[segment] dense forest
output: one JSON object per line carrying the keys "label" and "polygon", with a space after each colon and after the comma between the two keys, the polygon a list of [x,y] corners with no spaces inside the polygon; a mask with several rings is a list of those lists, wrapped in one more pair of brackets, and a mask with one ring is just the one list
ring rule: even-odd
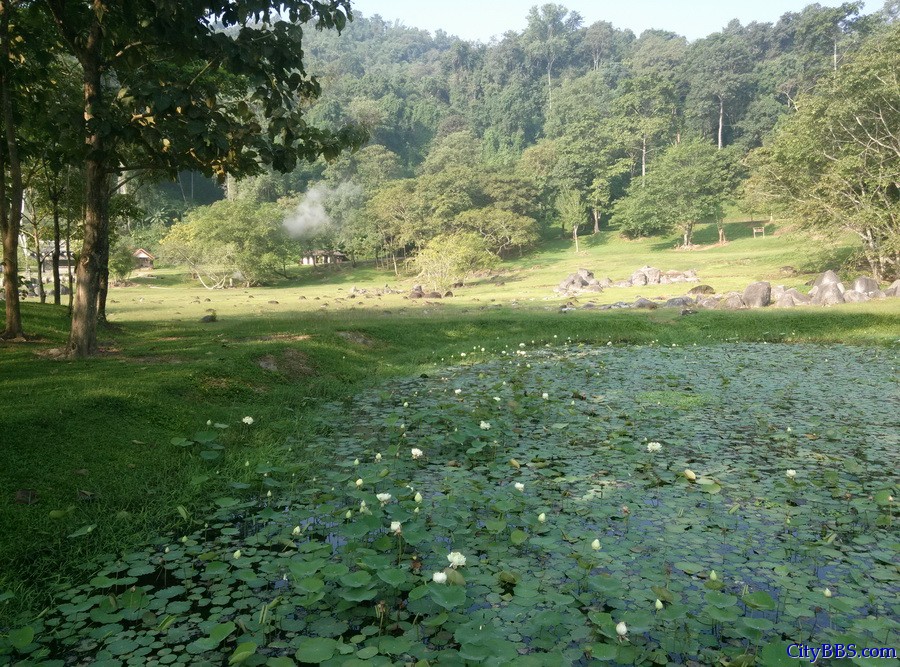
{"label": "dense forest", "polygon": [[[105,260],[114,276],[129,273],[131,248],[143,247],[222,286],[233,275],[255,284],[286,275],[305,249],[341,250],[353,259],[372,259],[397,272],[415,270],[437,284],[463,268],[483,267],[553,236],[579,236],[611,225],[629,238],[676,232],[689,248],[695,223],[721,220],[729,202],[759,216],[780,213],[829,235],[854,234],[859,240],[860,256],[877,278],[895,277],[899,267],[900,91],[900,2],[888,0],[880,11],[863,16],[861,1],[830,7],[814,4],[771,23],[729,23],[723,30],[692,42],[674,33],[651,29],[638,35],[601,20],[588,26],[580,15],[554,3],[531,8],[526,28],[484,45],[387,22],[378,16],[335,20],[322,31],[305,24],[292,57],[312,78],[288,77],[290,58],[278,65],[294,90],[278,92],[282,101],[294,99],[295,111],[269,108],[264,85],[252,93],[263,112],[255,113],[240,98],[253,84],[253,76],[214,74],[201,66],[186,85],[205,80],[208,112],[170,132],[155,122],[151,106],[132,114],[128,148],[117,154],[115,195],[109,201],[109,244]],[[62,139],[53,150],[33,153],[22,222],[39,251],[45,239],[80,249],[85,174]],[[55,74],[50,93],[34,90],[31,98],[57,118],[77,118],[78,58],[60,57],[40,64]],[[253,143],[246,129],[274,137],[272,145],[201,159],[238,137]],[[234,101],[234,117],[248,127],[209,131],[225,98]],[[172,87],[152,91],[151,103],[181,111]],[[106,80],[125,107],[137,83]],[[300,148],[285,156],[278,136],[302,137]],[[149,146],[144,133],[156,143],[149,164],[131,159]],[[239,46],[238,20],[219,29]],[[60,301],[60,280],[55,276],[54,299]],[[51,129],[65,138],[66,124]]]}

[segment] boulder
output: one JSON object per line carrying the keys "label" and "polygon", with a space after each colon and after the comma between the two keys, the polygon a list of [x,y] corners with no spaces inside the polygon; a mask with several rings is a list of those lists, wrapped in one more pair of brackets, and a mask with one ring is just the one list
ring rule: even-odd
{"label": "boulder", "polygon": [[750,284],[744,291],[742,297],[744,303],[747,307],[754,308],[764,307],[769,305],[771,297],[771,287],[770,283],[763,281]]}
{"label": "boulder", "polygon": [[900,278],[891,284],[888,288],[884,290],[884,295],[887,297],[900,297]]}
{"label": "boulder", "polygon": [[696,305],[696,302],[690,296],[679,296],[667,300],[663,305],[663,307],[672,308],[687,308]]}
{"label": "boulder", "polygon": [[420,291],[418,291],[412,290],[408,296],[408,298],[413,299],[420,299],[424,297],[424,293]]}
{"label": "boulder", "polygon": [[590,281],[588,280],[594,279],[594,273],[589,270],[583,268],[577,269],[577,275],[584,279]]}
{"label": "boulder", "polygon": [[618,281],[612,284],[613,288],[614,287],[624,288],[631,287],[633,283],[629,280],[624,280],[622,281]]}
{"label": "boulder", "polygon": [[605,277],[599,280],[599,282],[600,286],[604,288],[610,287],[613,285],[613,281],[608,277]]}
{"label": "boulder", "polygon": [[719,299],[715,297],[705,297],[705,298],[698,299],[696,306],[707,309],[714,309],[718,308],[719,303]]}
{"label": "boulder", "polygon": [[821,287],[825,285],[840,283],[840,277],[832,270],[827,270],[814,280],[813,287]]}
{"label": "boulder", "polygon": [[795,300],[794,296],[788,293],[784,293],[778,297],[774,304],[774,307],[779,308],[788,308],[797,306],[802,304]]}
{"label": "boulder", "polygon": [[689,290],[687,294],[696,295],[707,295],[714,294],[715,292],[714,288],[708,285],[702,284],[694,287]]}
{"label": "boulder", "polygon": [[647,284],[659,284],[661,276],[661,271],[656,268],[647,266],[643,268],[642,267],[641,272],[644,273],[647,278]]}
{"label": "boulder", "polygon": [[643,271],[639,270],[633,273],[630,279],[631,284],[634,286],[644,286],[648,284],[648,279],[646,274]]}
{"label": "boulder", "polygon": [[771,286],[770,302],[774,303],[776,301],[786,292],[786,288],[782,285]]}
{"label": "boulder", "polygon": [[645,298],[640,297],[632,304],[632,308],[641,309],[655,309],[659,306],[656,303]]}
{"label": "boulder", "polygon": [[427,298],[438,299],[442,298],[442,294],[439,292],[434,291],[436,292],[430,292],[425,295]]}
{"label": "boulder", "polygon": [[853,289],[845,291],[843,295],[844,301],[848,303],[852,303],[865,302],[871,299],[868,293],[860,291]]}
{"label": "boulder", "polygon": [[844,303],[843,291],[839,287],[840,283],[826,283],[817,287],[816,292],[812,299],[812,304],[829,306]]}
{"label": "boulder", "polygon": [[745,305],[741,295],[737,293],[731,293],[718,303],[717,308],[727,310],[735,310],[744,308]]}
{"label": "boulder", "polygon": [[603,288],[598,284],[591,284],[587,286],[586,290],[589,292],[594,292],[598,293],[603,291]]}
{"label": "boulder", "polygon": [[448,291],[444,293],[443,298],[449,298],[454,296],[452,291]]}
{"label": "boulder", "polygon": [[671,279],[666,275],[661,275],[660,280],[660,284],[669,284],[671,283]]}
{"label": "boulder", "polygon": [[864,276],[859,276],[853,283],[851,289],[860,293],[871,294],[879,291],[879,285],[877,281],[870,277]]}
{"label": "boulder", "polygon": [[785,290],[784,295],[790,295],[798,304],[809,304],[811,301],[811,297],[798,291],[798,290],[794,288],[789,289]]}

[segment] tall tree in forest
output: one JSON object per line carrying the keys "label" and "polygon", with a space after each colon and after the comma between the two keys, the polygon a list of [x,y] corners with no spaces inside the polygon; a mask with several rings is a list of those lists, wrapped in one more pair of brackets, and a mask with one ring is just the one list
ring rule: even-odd
{"label": "tall tree in forest", "polygon": [[524,34],[526,52],[534,61],[542,64],[547,78],[548,100],[548,110],[552,110],[553,102],[553,87],[552,80],[554,68],[559,62],[571,54],[575,35],[582,23],[582,16],[576,12],[571,12],[561,5],[548,3],[531,9],[528,16],[528,24]]}
{"label": "tall tree in forest", "polygon": [[863,255],[876,279],[900,278],[900,24],[894,23],[869,39],[860,51],[831,79],[822,79],[817,93],[798,98],[796,113],[784,119],[778,126],[773,140],[753,157],[754,170],[748,187],[789,211],[804,225],[834,235],[850,232],[859,238]]}
{"label": "tall tree in forest", "polygon": [[299,159],[312,159],[321,154],[335,156],[341,148],[360,139],[352,129],[331,134],[305,125],[300,99],[313,99],[321,93],[319,83],[302,69],[303,24],[342,30],[349,16],[349,0],[265,2],[254,0],[148,0],[138,3],[121,0],[42,0],[66,51],[78,61],[83,79],[85,203],[84,242],[79,260],[69,353],[77,358],[93,354],[97,348],[98,298],[108,256],[111,178],[124,168],[156,171],[174,175],[185,168],[216,176],[257,172],[262,164],[270,164],[278,171],[290,171]]}

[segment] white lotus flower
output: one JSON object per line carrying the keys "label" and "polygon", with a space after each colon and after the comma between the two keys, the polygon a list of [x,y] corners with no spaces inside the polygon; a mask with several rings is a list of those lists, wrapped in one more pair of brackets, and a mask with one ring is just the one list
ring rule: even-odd
{"label": "white lotus flower", "polygon": [[409,403],[408,402],[404,402],[403,405],[404,409],[405,408],[409,406]]}
{"label": "white lotus flower", "polygon": [[347,511],[345,514],[345,519],[349,519],[348,520],[352,518],[352,510],[347,510]]}
{"label": "white lotus flower", "polygon": [[797,471],[794,469],[788,469],[785,474],[789,479],[793,479],[797,476]]}
{"label": "white lotus flower", "polygon": [[659,599],[656,599],[655,603],[654,605],[656,610],[659,611],[663,610],[664,606],[663,602]]}
{"label": "white lotus flower", "polygon": [[627,636],[628,630],[627,625],[622,621],[617,624],[615,629],[618,636],[623,637]]}
{"label": "white lotus flower", "polygon": [[651,442],[647,444],[647,451],[651,453],[659,452],[662,448],[661,443],[657,442]]}
{"label": "white lotus flower", "polygon": [[413,459],[417,459],[421,458],[424,454],[423,450],[422,450],[418,448],[412,448],[411,451],[411,455]]}
{"label": "white lotus flower", "polygon": [[380,493],[375,495],[382,505],[386,504],[392,499],[392,495],[389,493]]}
{"label": "white lotus flower", "polygon": [[375,457],[375,461],[379,463],[382,459],[382,457],[381,453],[376,453]]}
{"label": "white lotus flower", "polygon": [[360,461],[357,457],[356,459],[354,459],[353,465],[356,466],[360,465]]}
{"label": "white lotus flower", "polygon": [[422,493],[417,492],[414,497],[414,500],[417,504],[422,502],[423,498],[424,497],[420,494]]}
{"label": "white lotus flower", "polygon": [[538,522],[542,524],[546,522],[546,514],[542,512],[538,516]]}
{"label": "white lotus flower", "polygon": [[823,592],[823,594],[826,598],[830,598],[832,597],[832,593],[829,588],[826,587]]}
{"label": "white lotus flower", "polygon": [[689,469],[685,469],[683,475],[690,481],[695,481],[697,478],[696,473]]}
{"label": "white lotus flower", "polygon": [[212,420],[207,420],[206,425],[208,426],[212,426]]}
{"label": "white lotus flower", "polygon": [[712,582],[718,580],[718,576],[715,570],[711,570],[709,574],[709,578]]}
{"label": "white lotus flower", "polygon": [[420,508],[419,507],[415,507],[413,511],[415,515],[416,514],[419,514],[420,510]]}
{"label": "white lotus flower", "polygon": [[524,484],[520,482],[516,482],[513,487],[520,492],[524,492],[524,488],[525,488]]}
{"label": "white lotus flower", "polygon": [[254,419],[250,416],[245,416],[242,420],[243,423],[248,425],[252,425],[254,423]]}
{"label": "white lotus flower", "polygon": [[433,583],[442,584],[446,584],[448,576],[443,572],[435,572],[432,576]]}
{"label": "white lotus flower", "polygon": [[360,510],[359,508],[360,513],[365,514],[370,514],[370,510],[368,508],[367,504],[363,499],[360,504]]}
{"label": "white lotus flower", "polygon": [[292,535],[297,536],[301,534],[301,529],[299,525],[298,525],[294,527],[292,531]]}
{"label": "white lotus flower", "polygon": [[271,490],[268,490],[267,493],[267,497],[270,498],[272,497],[272,494]]}
{"label": "white lotus flower", "polygon": [[454,390],[454,392],[457,396],[458,395],[462,393],[462,389],[458,388]]}
{"label": "white lotus flower", "polygon": [[399,536],[402,532],[402,526],[401,522],[397,521],[392,521],[390,525],[390,531]]}
{"label": "white lotus flower", "polygon": [[166,554],[170,552],[170,549],[167,545],[164,550],[164,554],[165,552]]}
{"label": "white lotus flower", "polygon": [[480,428],[483,430],[488,430],[491,428],[491,424],[489,422],[481,420],[480,424]]}
{"label": "white lotus flower", "polygon": [[549,394],[546,392],[545,391],[542,395],[542,399],[544,400],[548,400],[549,398]]}
{"label": "white lotus flower", "polygon": [[238,549],[233,553],[233,557],[234,559],[238,559],[241,557],[242,553],[240,549]]}
{"label": "white lotus flower", "polygon": [[600,550],[601,548],[600,540],[595,538],[592,542],[591,544],[591,548],[596,551]]}
{"label": "white lotus flower", "polygon": [[459,552],[454,551],[448,554],[447,558],[452,568],[455,568],[466,565],[466,557]]}
{"label": "white lotus flower", "polygon": [[364,481],[360,478],[356,480],[355,484],[357,488],[358,488],[362,487],[364,482],[362,482]]}

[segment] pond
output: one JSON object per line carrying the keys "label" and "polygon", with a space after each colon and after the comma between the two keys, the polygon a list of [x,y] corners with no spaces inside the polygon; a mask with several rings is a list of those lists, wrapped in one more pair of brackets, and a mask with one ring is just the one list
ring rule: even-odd
{"label": "pond", "polygon": [[[110,562],[92,581],[74,590],[57,612],[0,642],[0,656],[45,656],[45,664],[74,664],[90,655],[103,664],[449,664],[674,664],[789,665],[789,644],[853,643],[860,647],[898,646],[898,581],[895,503],[898,463],[896,351],[845,346],[743,344],[687,347],[587,347],[561,340],[545,346],[527,341],[515,349],[465,351],[464,364],[376,388],[344,402],[322,406],[306,435],[304,455],[328,462],[313,481],[292,479],[289,466],[259,468],[260,485],[217,500],[218,511],[201,531]],[[858,657],[829,664],[886,664],[890,661]]]}

